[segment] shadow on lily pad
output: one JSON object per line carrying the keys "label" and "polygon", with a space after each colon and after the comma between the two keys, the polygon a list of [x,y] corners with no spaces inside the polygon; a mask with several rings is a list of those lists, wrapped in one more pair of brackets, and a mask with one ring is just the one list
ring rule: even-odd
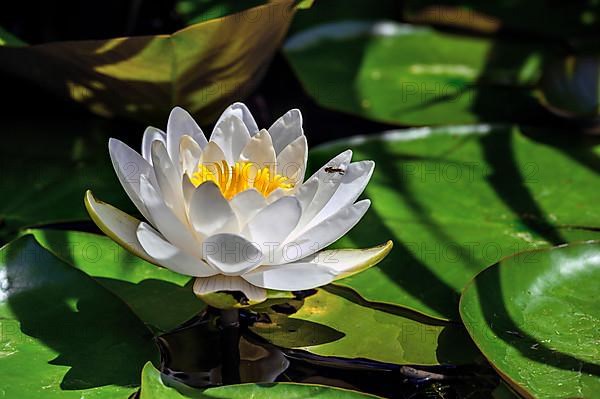
{"label": "shadow on lily pad", "polygon": [[28,370],[28,378],[35,380],[63,374],[65,367],[48,367],[48,365],[69,367],[60,383],[61,390],[81,390],[109,385],[126,386],[139,385],[139,373],[146,361],[157,359],[157,349],[148,330],[121,301],[80,271],[66,264],[38,245],[33,237],[26,236],[6,246],[1,259],[5,266],[8,287],[6,291],[7,301],[3,316],[17,321],[24,336],[16,336],[13,345],[17,355],[14,359],[15,364],[5,364],[11,368],[22,367]]}

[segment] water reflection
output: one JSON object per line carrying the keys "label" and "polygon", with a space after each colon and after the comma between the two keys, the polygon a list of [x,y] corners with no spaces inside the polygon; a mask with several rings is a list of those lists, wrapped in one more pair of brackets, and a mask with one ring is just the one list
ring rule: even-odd
{"label": "water reflection", "polygon": [[181,382],[194,387],[203,388],[233,383],[270,382],[292,382],[322,384],[370,393],[389,398],[489,398],[500,380],[487,366],[465,367],[439,366],[435,367],[401,366],[370,361],[365,359],[346,359],[317,356],[304,351],[279,348],[266,342],[249,331],[248,327],[259,320],[264,323],[264,317],[248,312],[242,313],[240,329],[235,331],[236,336],[218,326],[218,314],[210,310],[175,331],[162,335],[159,339],[162,356],[161,368],[164,373]]}

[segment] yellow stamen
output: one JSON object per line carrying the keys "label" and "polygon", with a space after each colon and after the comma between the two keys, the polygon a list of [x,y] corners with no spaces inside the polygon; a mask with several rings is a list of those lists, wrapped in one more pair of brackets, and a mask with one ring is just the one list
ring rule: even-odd
{"label": "yellow stamen", "polygon": [[[228,199],[232,198],[237,194],[249,188],[254,188],[266,197],[278,188],[286,189],[291,189],[294,185],[288,181],[287,177],[275,173],[268,167],[259,169],[257,165],[251,162],[236,162],[233,166],[229,166],[226,161],[207,164],[199,164],[196,170],[190,178],[191,183],[196,187],[207,181],[212,181],[219,187],[224,197]],[[258,169],[252,179],[251,171]]]}

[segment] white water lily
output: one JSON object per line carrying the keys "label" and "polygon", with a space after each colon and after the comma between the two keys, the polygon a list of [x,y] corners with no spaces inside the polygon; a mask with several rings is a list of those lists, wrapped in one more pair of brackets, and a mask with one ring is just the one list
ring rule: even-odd
{"label": "white water lily", "polygon": [[391,242],[369,249],[322,250],[350,230],[364,215],[370,204],[369,199],[355,202],[366,186],[374,169],[373,161],[351,162],[352,152],[348,150],[335,157],[304,182],[307,157],[307,142],[302,127],[301,112],[295,109],[286,113],[267,130],[260,130],[245,104],[235,103],[226,109],[217,122],[209,140],[187,112],[177,107],[170,113],[166,132],[149,126],[143,135],[141,155],[119,140],[110,139],[109,149],[114,168],[122,186],[147,222],[141,221],[95,198],[88,190],[85,204],[92,218],[105,233],[134,254],[155,264],[196,278],[193,289],[198,297],[221,291],[241,291],[252,304],[266,300],[266,289],[288,291],[312,289],[363,270],[381,260],[391,250]]}

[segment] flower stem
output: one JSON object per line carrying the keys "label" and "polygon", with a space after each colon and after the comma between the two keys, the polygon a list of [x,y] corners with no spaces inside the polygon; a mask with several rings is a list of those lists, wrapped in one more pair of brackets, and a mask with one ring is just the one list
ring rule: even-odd
{"label": "flower stem", "polygon": [[239,317],[239,310],[234,309],[230,310],[221,310],[221,316],[220,323],[222,331],[221,335],[222,379],[222,384],[236,384],[241,382],[239,369],[240,363],[239,340],[240,340]]}
{"label": "flower stem", "polygon": [[234,327],[239,327],[239,310],[237,309],[228,309],[226,310],[222,310],[220,311],[221,315],[221,317],[220,324],[221,322],[221,327],[225,328]]}

